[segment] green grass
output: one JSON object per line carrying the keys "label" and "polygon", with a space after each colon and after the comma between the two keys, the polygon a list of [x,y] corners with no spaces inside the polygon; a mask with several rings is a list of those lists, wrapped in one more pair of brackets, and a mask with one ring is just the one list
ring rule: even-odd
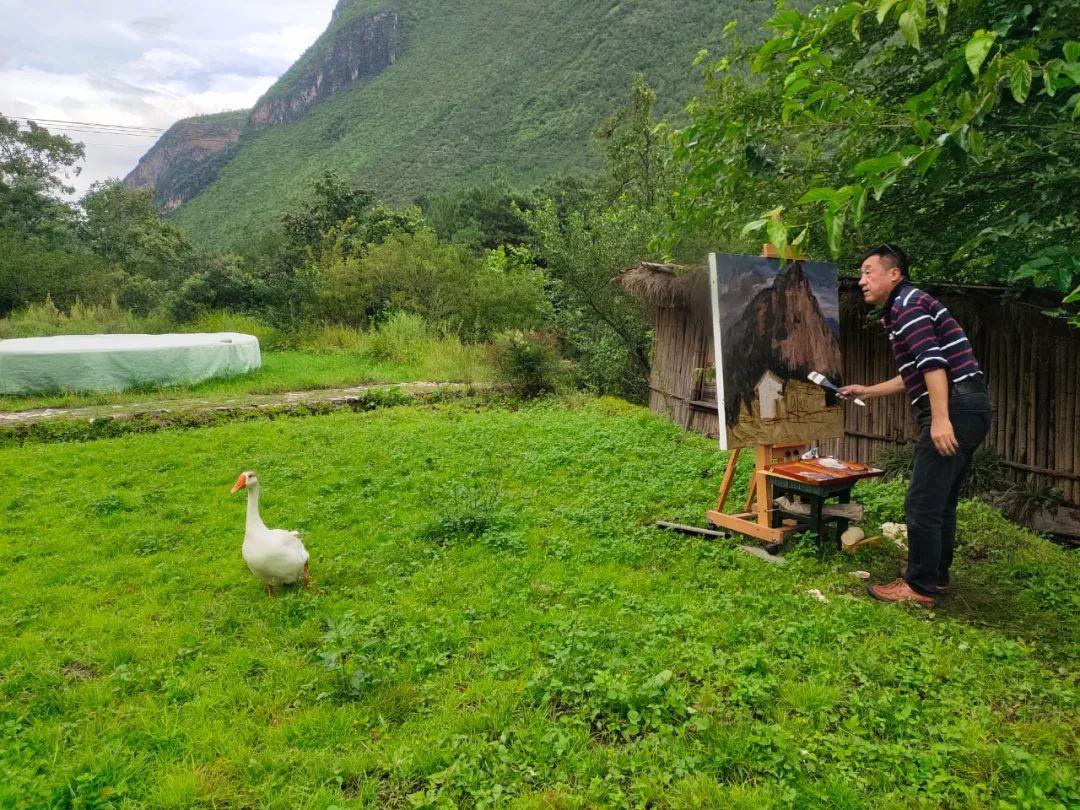
{"label": "green grass", "polygon": [[[506,410],[446,405],[243,424],[86,443],[0,450],[0,553],[5,561],[0,610],[0,806],[65,807],[595,806],[726,807],[1063,807],[1077,804],[1077,643],[1076,558],[1004,522],[982,506],[965,505],[954,604],[933,612],[870,602],[847,571],[868,565],[879,577],[894,573],[898,554],[885,547],[866,559],[817,554],[809,542],[794,548],[785,567],[768,565],[719,543],[657,531],[645,524],[659,516],[700,522],[724,466],[715,446],[631,405],[604,400]],[[240,560],[244,504],[226,491],[240,469],[259,471],[268,523],[305,531],[316,587],[268,599]],[[896,509],[897,492],[885,485],[862,495],[875,517]],[[970,582],[992,582],[984,611],[966,608]],[[829,602],[808,598],[807,588],[821,588]]]}
{"label": "green grass", "polygon": [[216,379],[189,386],[145,387],[119,392],[93,393],[61,393],[20,397],[0,395],[0,412],[12,412],[42,408],[75,407],[101,405],[148,404],[160,405],[182,400],[193,400],[213,402],[245,396],[376,383],[419,381],[448,382],[481,382],[490,380],[490,369],[482,346],[464,346],[455,343],[456,349],[446,354],[432,354],[395,361],[375,359],[368,354],[355,352],[271,351],[262,353],[262,366],[258,371],[236,377]]}
{"label": "green grass", "polygon": [[[374,189],[381,198],[397,203],[450,188],[499,178],[519,188],[568,173],[594,171],[599,157],[590,145],[590,131],[616,107],[628,102],[632,73],[642,71],[659,92],[659,112],[676,112],[700,86],[700,74],[691,63],[701,48],[721,48],[721,28],[738,16],[747,38],[760,37],[758,24],[772,9],[771,3],[731,0],[718,3],[683,3],[666,0],[591,0],[584,2],[537,3],[532,0],[491,0],[448,3],[438,0],[395,0],[384,4],[399,9],[404,48],[399,59],[385,71],[312,107],[301,119],[245,137],[213,183],[170,218],[200,247],[226,248],[245,235],[260,232],[305,189],[308,182],[328,168]],[[326,34],[300,61],[304,65],[326,48]],[[298,72],[291,69],[280,81],[286,87]],[[351,4],[365,12],[372,5],[365,0]],[[281,95],[277,86],[266,95]]]}

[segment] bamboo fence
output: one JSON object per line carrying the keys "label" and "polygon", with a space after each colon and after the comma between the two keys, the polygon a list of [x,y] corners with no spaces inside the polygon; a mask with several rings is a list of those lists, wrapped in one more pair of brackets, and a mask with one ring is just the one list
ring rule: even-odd
{"label": "bamboo fence", "polygon": [[[996,287],[926,284],[925,289],[939,298],[964,328],[985,374],[995,412],[987,441],[1013,480],[1032,478],[1054,485],[1068,502],[1080,505],[1080,331],[1038,306]],[[653,362],[650,383],[650,407],[686,428],[715,437],[719,426],[711,370],[713,364],[711,318],[699,301],[691,302],[688,289],[699,299],[700,289],[668,265],[642,265],[619,277],[625,287],[652,305],[654,320]],[[841,279],[841,345],[844,383],[874,383],[896,375],[896,369],[883,327],[871,317],[853,279]],[[846,407],[844,439],[822,442],[822,448],[853,460],[871,463],[882,449],[914,439],[916,429],[907,400],[900,396],[871,401],[866,408]],[[659,292],[665,281],[676,279],[683,295]]]}

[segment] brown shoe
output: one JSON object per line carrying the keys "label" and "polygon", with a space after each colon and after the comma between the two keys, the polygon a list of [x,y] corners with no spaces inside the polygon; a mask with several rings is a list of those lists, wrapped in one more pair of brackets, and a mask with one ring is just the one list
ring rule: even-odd
{"label": "brown shoe", "polygon": [[934,598],[920,593],[912,589],[905,580],[900,578],[888,584],[868,585],[867,590],[868,594],[879,601],[888,602],[912,601],[924,607],[932,607],[936,604]]}
{"label": "brown shoe", "polygon": [[[948,584],[944,585],[940,585],[936,586],[942,595],[948,595],[950,588]],[[907,571],[907,567],[905,564],[900,570],[899,577],[906,580]]]}

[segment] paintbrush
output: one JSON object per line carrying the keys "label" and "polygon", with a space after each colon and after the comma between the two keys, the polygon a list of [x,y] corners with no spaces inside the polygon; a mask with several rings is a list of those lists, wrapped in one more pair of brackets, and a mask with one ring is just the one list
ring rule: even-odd
{"label": "paintbrush", "polygon": [[852,401],[857,405],[865,407],[867,405],[862,400],[856,397],[850,397],[844,394],[840,388],[838,387],[822,374],[816,371],[810,371],[807,376],[810,381],[829,391],[835,393],[838,397]]}

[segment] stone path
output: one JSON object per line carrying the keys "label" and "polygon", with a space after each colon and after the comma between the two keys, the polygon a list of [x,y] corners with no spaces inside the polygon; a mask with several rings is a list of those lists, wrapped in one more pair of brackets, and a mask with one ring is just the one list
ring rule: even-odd
{"label": "stone path", "polygon": [[345,408],[358,402],[371,392],[399,390],[403,393],[421,395],[438,391],[455,392],[490,391],[495,387],[485,383],[459,383],[407,382],[401,383],[360,385],[351,387],[319,389],[268,394],[252,394],[222,399],[174,399],[64,408],[50,408],[11,412],[0,412],[0,428],[58,419],[87,421],[101,418],[126,419],[148,414],[165,414],[173,412],[195,413],[229,410],[258,410],[311,403],[324,403]]}

